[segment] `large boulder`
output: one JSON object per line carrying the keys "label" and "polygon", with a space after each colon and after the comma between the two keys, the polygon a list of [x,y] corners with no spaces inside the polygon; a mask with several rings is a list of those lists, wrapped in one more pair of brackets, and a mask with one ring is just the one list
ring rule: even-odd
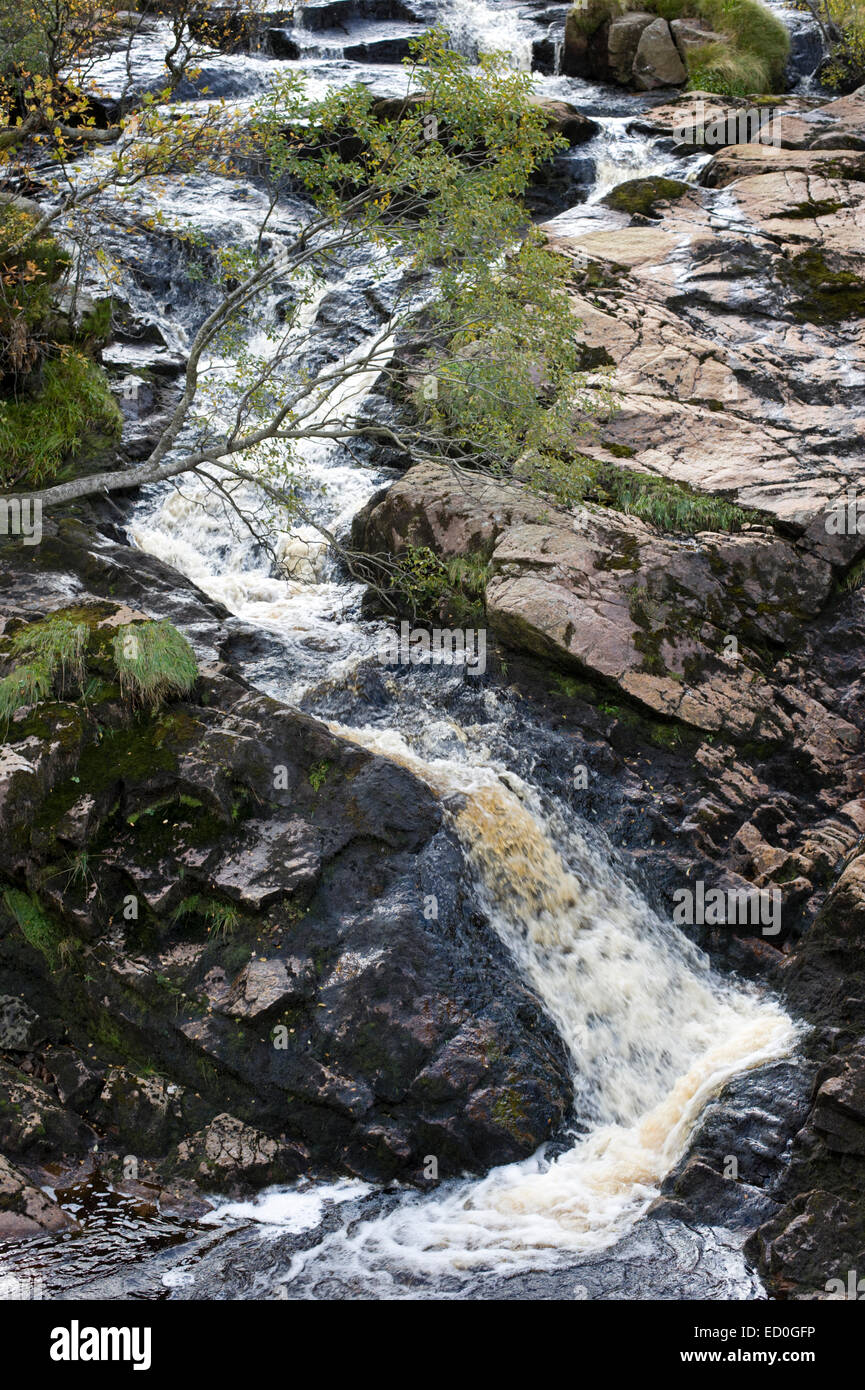
{"label": "large boulder", "polygon": [[608,0],[581,0],[570,9],[566,19],[561,64],[563,74],[577,77],[606,79],[610,75],[607,58],[607,37],[610,25],[610,8]]}
{"label": "large boulder", "polygon": [[[561,1042],[491,926],[465,893],[466,865],[437,795],[413,772],[334,734],[324,725],[249,689],[214,661],[203,669],[194,700],[150,712],[129,710],[109,681],[87,707],[72,696],[13,718],[1,768],[0,993],[15,999],[24,979],[50,1041],[45,1068],[57,1086],[0,1066],[0,1145],[39,1164],[94,1147],[158,1161],[205,1182],[211,1170],[229,1187],[234,1154],[238,1181],[272,1181],[310,1166],[376,1177],[423,1178],[427,1158],[436,1157],[440,1178],[525,1156],[556,1130],[571,1104],[569,1068]],[[39,601],[57,607],[56,592],[72,590],[91,632],[88,659],[134,611],[100,595],[99,587],[133,593],[161,617],[160,573],[176,604],[183,581],[151,559],[72,526],[62,543],[50,522],[40,548]],[[36,616],[30,558],[6,543],[6,612]],[[185,612],[198,649],[206,654],[234,631],[228,614],[214,627],[212,605],[189,585]],[[192,1133],[203,1136],[181,1153],[176,1146]]]}
{"label": "large boulder", "polygon": [[661,87],[681,85],[687,80],[687,71],[666,20],[659,17],[641,31],[633,63],[633,75],[635,86],[640,90],[650,90]]}
{"label": "large boulder", "polygon": [[615,17],[610,24],[607,40],[608,56],[608,63],[611,73],[618,82],[628,85],[632,78],[634,62],[642,34],[655,20],[656,16],[646,12],[633,12]]}
{"label": "large boulder", "polygon": [[672,35],[683,61],[686,61],[688,52],[714,42],[722,42],[722,36],[697,20],[691,19],[675,19],[669,22]]}
{"label": "large boulder", "polygon": [[[658,535],[649,525],[614,512],[585,508],[576,515],[549,509],[518,487],[464,475],[457,488],[447,467],[418,464],[369,509],[356,534],[368,550],[401,551],[407,544],[428,545],[447,557],[480,551],[490,554],[491,576],[487,585],[487,616],[502,641],[586,672],[665,717],[677,718],[705,731],[723,731],[737,738],[789,739],[795,712],[767,681],[759,652],[765,644],[790,642],[805,614],[816,616],[832,590],[831,566],[764,532],[701,536],[699,546]],[[826,752],[842,762],[857,733],[841,719],[825,724]],[[724,656],[727,633],[737,633],[734,661]]]}

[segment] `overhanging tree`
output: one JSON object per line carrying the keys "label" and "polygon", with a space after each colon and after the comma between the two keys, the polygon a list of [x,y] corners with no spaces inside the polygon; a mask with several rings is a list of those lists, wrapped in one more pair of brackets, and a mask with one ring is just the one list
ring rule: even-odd
{"label": "overhanging tree", "polygon": [[[233,485],[252,483],[291,517],[307,518],[300,500],[298,446],[310,439],[348,442],[374,436],[411,455],[524,476],[567,497],[574,495],[573,421],[591,414],[586,401],[579,402],[579,361],[567,292],[568,262],[548,250],[529,223],[522,199],[533,173],[565,142],[550,131],[548,115],[531,98],[531,80],[498,57],[484,58],[474,70],[434,31],[416,46],[404,102],[378,102],[360,85],[309,101],[298,73],[289,71],[252,113],[239,121],[219,104],[187,112],[166,111],[178,72],[159,96],[139,104],[95,165],[76,148],[74,126],[25,136],[5,157],[25,167],[30,141],[50,142],[63,175],[30,235],[40,235],[53,225],[80,260],[94,254],[94,226],[81,223],[85,206],[98,219],[175,173],[204,167],[229,176],[239,160],[254,161],[271,191],[269,205],[248,244],[212,252],[206,311],[190,344],[179,398],[149,457],[139,466],[65,480],[31,494],[49,508],[81,498],[192,474],[230,498]],[[399,263],[405,284],[380,331],[364,348],[312,373],[300,366],[318,340],[310,306],[340,257],[361,247],[383,270]],[[357,389],[374,374],[392,380],[403,409],[388,424],[356,418]],[[286,190],[303,191],[310,213],[292,236],[271,234],[271,213]],[[215,354],[234,365],[215,380],[206,364]],[[279,323],[270,308],[277,291],[292,308]]]}

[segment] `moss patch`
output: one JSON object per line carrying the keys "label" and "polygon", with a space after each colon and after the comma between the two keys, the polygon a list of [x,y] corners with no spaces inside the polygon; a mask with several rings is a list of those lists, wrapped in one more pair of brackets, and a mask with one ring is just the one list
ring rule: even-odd
{"label": "moss patch", "polygon": [[840,322],[865,315],[865,280],[851,271],[833,268],[822,251],[812,248],[781,264],[778,271],[783,283],[794,295],[792,310],[798,321],[822,324]]}
{"label": "moss patch", "polygon": [[679,180],[661,177],[629,180],[619,185],[601,200],[604,204],[614,209],[628,213],[651,217],[658,215],[658,204],[678,199],[689,191],[689,185]]}

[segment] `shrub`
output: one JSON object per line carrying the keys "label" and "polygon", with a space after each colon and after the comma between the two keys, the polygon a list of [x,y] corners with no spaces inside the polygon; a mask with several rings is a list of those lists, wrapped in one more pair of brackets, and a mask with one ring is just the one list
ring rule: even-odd
{"label": "shrub", "polygon": [[49,310],[56,284],[69,269],[70,257],[52,237],[44,236],[22,240],[36,220],[32,214],[0,200],[0,379],[10,376],[16,381],[36,367],[44,349],[39,330]]}

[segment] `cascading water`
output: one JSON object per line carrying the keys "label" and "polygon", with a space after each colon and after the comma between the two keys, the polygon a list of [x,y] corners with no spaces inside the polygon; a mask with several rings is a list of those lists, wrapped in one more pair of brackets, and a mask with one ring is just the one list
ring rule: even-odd
{"label": "cascading water", "polygon": [[[346,1226],[295,1258],[284,1278],[309,1288],[328,1273],[351,1277],[352,1287],[387,1294],[397,1270],[434,1279],[501,1267],[550,1268],[578,1251],[607,1246],[640,1216],[679,1157],[704,1105],[734,1075],[784,1054],[795,1042],[795,1027],[777,1004],[749,988],[723,980],[694,946],[653,912],[615,862],[608,845],[563,806],[551,809],[532,786],[486,750],[483,739],[440,715],[433,690],[419,692],[416,683],[403,692],[402,728],[334,726],[341,735],[409,766],[441,796],[473,872],[476,897],[559,1029],[572,1059],[575,1131],[569,1149],[493,1171],[482,1181],[452,1181],[428,1196],[405,1192],[389,1212]],[[151,490],[138,505],[130,531],[136,544],[174,565],[239,616],[281,634],[293,659],[292,677],[268,682],[269,692],[294,701],[328,681],[338,681],[375,650],[376,627],[358,619],[359,586],[349,584],[320,549],[315,533],[297,527],[277,537],[278,569],[243,530],[231,530],[229,509],[192,485]],[[339,532],[388,475],[362,466],[337,443],[303,449],[306,497],[317,519]],[[442,17],[465,49],[508,48],[518,66],[530,66],[531,34],[515,9],[451,0]],[[621,95],[618,114],[593,143],[596,175],[591,202],[620,180],[670,167],[647,139],[628,134],[626,112],[636,99]],[[216,1219],[254,1214],[272,1223],[282,1200],[274,1193],[255,1203],[222,1208]],[[556,78],[542,89],[585,105],[589,86]],[[339,288],[353,293],[363,272],[347,269]],[[361,394],[374,384],[374,362],[361,385]],[[611,100],[595,88],[599,106]]]}

